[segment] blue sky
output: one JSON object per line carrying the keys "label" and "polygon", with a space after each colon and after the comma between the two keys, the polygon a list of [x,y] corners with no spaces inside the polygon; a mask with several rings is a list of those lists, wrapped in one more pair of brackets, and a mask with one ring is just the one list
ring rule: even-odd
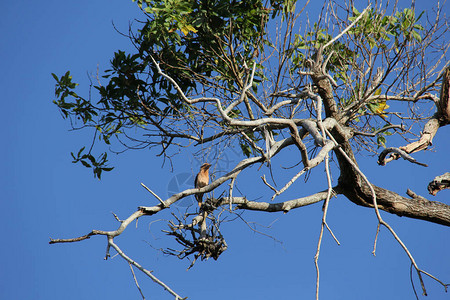
{"label": "blue sky", "polygon": [[[1,55],[0,66],[1,105],[3,117],[0,175],[0,216],[3,230],[0,251],[0,299],[140,299],[127,263],[119,257],[104,261],[106,241],[101,235],[79,243],[48,245],[49,238],[77,237],[93,229],[112,230],[118,226],[111,212],[124,219],[136,210],[136,206],[156,204],[155,200],[140,186],[141,181],[163,197],[177,187],[168,183],[193,174],[198,169],[198,159],[186,153],[175,158],[173,172],[156,157],[157,152],[147,150],[130,152],[111,157],[115,170],[104,175],[101,181],[94,178],[90,170],[71,163],[70,152],[78,149],[92,138],[92,133],[83,131],[69,132],[69,123],[63,120],[54,104],[54,83],[51,72],[61,75],[69,69],[80,86],[80,93],[87,90],[88,74],[95,74],[97,68],[106,69],[115,50],[131,50],[128,40],[116,33],[111,23],[126,32],[129,20],[140,16],[137,6],[130,1],[84,1],[1,1],[0,6]],[[255,233],[239,220],[225,224],[223,229],[229,248],[217,261],[198,262],[192,270],[186,271],[189,262],[166,256],[154,249],[173,244],[159,231],[164,228],[163,220],[170,218],[169,212],[141,219],[115,241],[123,250],[181,295],[194,299],[313,299],[315,290],[315,271],[313,262],[321,220],[321,204],[290,211],[287,215],[245,212],[244,218],[271,228],[260,228],[283,243]],[[325,233],[319,264],[321,268],[321,299],[414,299],[409,276],[409,259],[385,229],[380,233],[376,258],[371,255],[377,223],[373,210],[356,206],[342,197],[331,201],[328,222],[342,244],[337,246],[329,234]],[[450,163],[446,154],[450,146],[450,128],[442,128],[435,137],[433,150],[415,155],[417,159],[430,165],[427,169],[401,160],[379,168],[374,157],[360,159],[360,167],[373,183],[393,190],[404,196],[407,187],[427,197],[426,185],[432,178],[449,170]],[[450,281],[449,230],[443,226],[382,213],[383,217],[391,224],[409,248],[422,268],[445,281]],[[277,200],[286,200],[325,188],[324,173],[318,170],[307,184],[300,181],[292,193]],[[174,299],[159,287],[135,270],[140,285],[148,299]],[[441,286],[425,277],[429,299],[448,299]],[[270,191],[264,188],[253,191],[249,197],[270,197]],[[231,168],[239,157],[230,152],[223,168]],[[243,180],[241,186],[259,185],[259,177]],[[439,193],[436,199],[448,204],[449,190]],[[277,164],[289,161],[287,153]],[[188,182],[181,182],[181,188],[189,188]],[[433,6],[434,1],[417,4]],[[288,181],[290,176],[285,175],[279,180]],[[416,289],[421,288],[415,279]]]}

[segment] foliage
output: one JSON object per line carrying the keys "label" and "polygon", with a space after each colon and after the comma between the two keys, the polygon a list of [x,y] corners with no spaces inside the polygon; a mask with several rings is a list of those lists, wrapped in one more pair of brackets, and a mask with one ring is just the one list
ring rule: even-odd
{"label": "foliage", "polygon": [[[296,23],[299,9],[294,1],[231,1],[226,0],[206,1],[138,0],[137,4],[145,16],[136,29],[130,29],[130,39],[137,49],[136,53],[117,51],[111,61],[111,68],[104,71],[102,78],[94,87],[99,96],[84,98],[75,92],[77,84],[73,82],[69,72],[60,77],[53,74],[56,81],[55,102],[63,116],[84,127],[94,128],[99,139],[93,143],[102,142],[112,149],[112,138],[127,149],[138,149],[161,146],[161,155],[169,157],[178,150],[170,152],[169,148],[184,147],[193,142],[203,144],[207,141],[224,142],[213,137],[221,132],[236,142],[246,157],[258,152],[258,146],[266,140],[260,130],[251,130],[247,128],[231,127],[220,119],[213,104],[190,105],[181,100],[175,85],[159,74],[152,60],[156,59],[163,73],[172,78],[187,97],[194,98],[198,96],[217,97],[225,107],[243,95],[242,91],[249,81],[252,68],[255,63],[255,73],[252,77],[251,93],[244,95],[245,109],[236,107],[228,114],[235,119],[250,120],[263,117],[265,109],[288,95],[282,91],[300,91],[312,82],[304,75],[317,56],[317,50],[323,47],[323,56],[327,61],[327,71],[336,83],[334,92],[339,110],[348,125],[359,131],[378,132],[376,140],[367,139],[355,141],[371,152],[372,146],[385,147],[390,131],[378,130],[392,124],[393,120],[386,99],[387,94],[414,96],[414,89],[428,80],[424,72],[414,75],[417,80],[408,82],[399,80],[414,71],[413,64],[423,64],[416,55],[423,49],[422,44],[430,45],[432,41],[427,39],[432,29],[425,29],[421,23],[422,12],[416,17],[414,9],[394,10],[390,13],[370,7],[364,15],[354,6],[342,12],[345,20],[319,21],[303,28]],[[312,102],[306,99],[294,105],[289,105],[275,111],[273,116],[285,118],[307,118],[315,116],[311,113]],[[94,175],[100,178],[102,171],[108,171],[106,151],[96,158],[91,153],[93,144],[88,152],[73,159],[87,166],[93,166]],[[340,31],[332,28],[341,28],[362,17],[343,37],[327,45]],[[285,25],[285,31],[274,32],[270,30],[280,19]],[[271,128],[272,134],[279,134],[278,128]]]}
{"label": "foliage", "polygon": [[[145,215],[151,216],[189,195],[210,192],[230,180],[229,189],[200,203],[200,212],[185,214],[168,223],[170,231],[166,231],[182,246],[182,251],[170,248],[162,252],[182,258],[193,256],[192,264],[198,259],[217,258],[228,247],[220,231],[221,219],[213,214],[242,209],[271,212],[281,211],[285,212],[324,200],[322,225],[315,259],[317,271],[316,294],[318,299],[319,271],[317,263],[324,228],[331,230],[326,223],[328,202],[333,195],[341,195],[361,206],[373,208],[378,218],[377,236],[381,226],[385,227],[406,252],[426,294],[422,274],[430,276],[445,288],[445,284],[419,268],[408,249],[388,223],[383,220],[378,210],[450,226],[450,206],[428,200],[408,190],[409,199],[387,189],[373,185],[359,169],[355,152],[375,153],[383,147],[377,161],[381,166],[400,157],[425,167],[410,155],[429,146],[439,127],[450,124],[448,91],[450,72],[447,55],[448,21],[440,19],[440,10],[431,25],[422,20],[423,12],[417,16],[414,8],[399,9],[396,2],[383,5],[379,1],[361,11],[350,2],[341,5],[329,0],[316,22],[300,19],[305,7],[300,8],[294,0],[264,2],[260,0],[238,1],[138,0],[137,4],[144,16],[137,28],[130,28],[129,37],[136,49],[135,53],[117,51],[95,88],[97,96],[85,98],[74,92],[77,86],[68,72],[59,78],[56,74],[55,102],[64,118],[69,118],[72,125],[81,124],[79,128],[93,128],[97,138],[86,153],[84,146],[76,154],[72,153],[73,161],[93,169],[94,176],[100,179],[103,171],[110,171],[106,151],[96,157],[92,154],[95,144],[103,143],[109,147],[120,145],[126,149],[159,148],[165,159],[186,149],[193,152],[201,144],[201,151],[227,152],[231,146],[241,150],[243,159],[235,167],[200,189],[188,189],[163,200],[152,192],[161,203],[152,207],[141,207],[126,220],[116,232],[94,231],[80,238],[65,240],[52,240],[51,243],[80,241],[96,234],[108,235],[108,245],[120,253],[113,241],[133,220]],[[262,175],[262,180],[274,193],[271,200],[283,193],[301,176],[321,164],[325,165],[328,189],[302,198],[276,203],[249,201],[241,190],[232,193],[238,174],[256,163],[273,175],[271,161],[282,149],[293,146],[296,151],[290,159],[298,173],[279,190]],[[329,160],[332,154],[340,167],[337,185],[333,186]],[[401,147],[388,147],[393,135],[403,137],[409,144]],[[426,116],[424,106],[437,112]],[[419,141],[409,142],[418,135]]]}
{"label": "foliage", "polygon": [[[112,136],[138,142],[132,146],[141,148],[151,145],[152,141],[135,138],[128,139],[127,130],[135,127],[144,128],[151,124],[157,126],[168,118],[176,118],[185,114],[191,114],[195,107],[189,107],[181,103],[175,90],[166,80],[162,80],[152,64],[148,55],[154,55],[165,64],[161,66],[165,72],[177,81],[181,89],[189,95],[194,95],[199,88],[216,89],[223,88],[229,99],[238,93],[244,83],[239,79],[245,71],[241,66],[252,61],[255,52],[261,51],[266,40],[266,28],[269,11],[274,17],[281,8],[281,4],[273,1],[274,9],[265,8],[260,0],[231,2],[223,0],[219,1],[137,1],[147,18],[135,36],[130,37],[139,51],[134,55],[118,50],[111,61],[111,69],[106,70],[103,78],[109,81],[104,87],[100,82],[95,86],[101,98],[97,101],[80,97],[74,91],[77,84],[73,83],[69,72],[60,78],[53,74],[57,83],[55,92],[57,99],[55,103],[60,109],[64,118],[71,117],[82,121],[84,127],[95,127],[100,138],[108,146]],[[106,160],[96,161],[88,152],[88,157],[100,167],[97,178],[101,176],[101,170],[110,170],[103,167]],[[223,53],[230,53],[233,57],[231,62],[224,59]],[[146,112],[142,111],[142,101],[148,108]],[[85,160],[76,158],[76,162]],[[73,97],[67,101],[68,96]],[[106,157],[105,153],[100,157]]]}

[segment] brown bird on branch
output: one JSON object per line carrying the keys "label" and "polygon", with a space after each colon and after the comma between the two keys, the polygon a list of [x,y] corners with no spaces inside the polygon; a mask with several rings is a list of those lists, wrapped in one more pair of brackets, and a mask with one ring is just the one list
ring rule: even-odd
{"label": "brown bird on branch", "polygon": [[[209,169],[211,166],[211,164],[205,163],[200,167],[200,170],[195,179],[195,188],[201,188],[208,185],[209,181]],[[203,196],[203,193],[196,193],[195,196],[198,202],[198,204],[201,208]]]}

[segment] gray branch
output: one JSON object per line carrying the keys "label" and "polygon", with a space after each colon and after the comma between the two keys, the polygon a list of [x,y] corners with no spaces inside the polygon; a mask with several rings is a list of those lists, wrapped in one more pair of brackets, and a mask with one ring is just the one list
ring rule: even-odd
{"label": "gray branch", "polygon": [[429,193],[434,196],[441,190],[450,188],[450,172],[448,172],[444,174],[436,177],[429,183],[428,188]]}
{"label": "gray branch", "polygon": [[418,162],[418,161],[404,151],[398,148],[392,147],[391,147],[384,149],[380,154],[378,160],[378,164],[384,166],[388,160],[386,157],[389,153],[393,153],[397,154],[404,159],[416,164],[426,167],[428,167],[428,165],[423,163]]}

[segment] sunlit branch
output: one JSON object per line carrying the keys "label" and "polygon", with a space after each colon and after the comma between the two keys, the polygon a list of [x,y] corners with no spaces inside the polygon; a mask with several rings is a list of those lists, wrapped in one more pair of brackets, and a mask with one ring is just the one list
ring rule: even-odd
{"label": "sunlit branch", "polygon": [[129,263],[130,269],[133,276],[134,281],[138,290],[141,295],[142,299],[145,300],[145,297],[140,287],[135,274],[131,263]]}
{"label": "sunlit branch", "polygon": [[334,38],[327,43],[324,47],[325,48],[332,44],[341,37],[349,31],[353,26],[357,24],[358,21],[362,18],[369,8],[370,8],[371,4],[369,4],[354,21],[348,26],[339,34]]}
{"label": "sunlit branch", "polygon": [[150,278],[156,283],[161,286],[171,294],[175,296],[175,300],[182,299],[187,299],[181,297],[168,286],[157,278],[157,277],[152,274],[152,271],[149,271],[133,260],[124,253],[114,242],[112,237],[108,237],[108,244],[116,250],[116,252],[130,264],[131,264],[137,268]]}
{"label": "sunlit branch", "polygon": [[450,172],[446,173],[436,177],[429,183],[427,188],[430,194],[434,196],[440,191],[444,189],[449,189],[450,187]]}
{"label": "sunlit branch", "polygon": [[156,198],[157,198],[158,201],[164,206],[165,206],[165,204],[163,200],[155,193],[151,190],[145,185],[142,182],[141,184],[142,186]]}
{"label": "sunlit branch", "polygon": [[[423,294],[427,295],[424,283],[423,282],[422,273],[427,274],[427,273],[421,270],[416,263],[414,258],[409,250],[393,229],[388,223],[383,220],[379,211],[376,194],[374,188],[365,175],[343,150],[339,146],[338,150],[340,153],[364,180],[369,188],[372,196],[374,210],[376,214],[379,224],[382,225],[388,229],[394,238],[400,245],[403,249],[409,258],[411,262],[415,268],[422,286]],[[330,138],[337,144],[332,135],[327,132]],[[445,290],[448,286],[443,284]],[[439,280],[438,282],[442,284]]]}
{"label": "sunlit branch", "polygon": [[329,201],[331,198],[333,191],[332,189],[331,178],[329,167],[329,158],[328,153],[325,158],[325,167],[328,187],[327,191],[327,195],[323,207],[323,213],[321,227],[316,253],[314,257],[314,261],[316,269],[316,300],[319,300],[319,292],[320,276],[320,272],[318,262],[323,235],[324,227],[326,227],[338,245],[341,245],[327,224],[326,219],[328,209]]}
{"label": "sunlit branch", "polygon": [[422,163],[418,162],[418,161],[401,149],[393,147],[388,147],[381,152],[378,159],[378,164],[380,165],[384,165],[390,160],[385,157],[390,153],[394,153],[398,155],[404,159],[408,161],[422,166],[426,167],[429,165]]}

